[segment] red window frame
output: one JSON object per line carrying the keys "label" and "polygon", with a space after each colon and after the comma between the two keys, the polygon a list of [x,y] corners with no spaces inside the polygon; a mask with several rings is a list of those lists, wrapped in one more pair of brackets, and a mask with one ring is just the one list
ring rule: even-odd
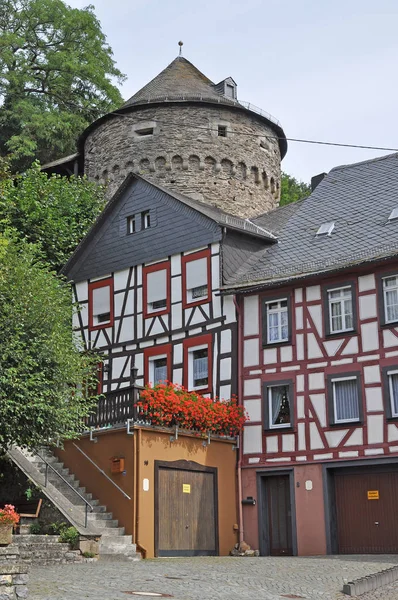
{"label": "red window frame", "polygon": [[[207,303],[211,301],[212,290],[211,269],[211,252],[209,248],[205,250],[187,255],[182,255],[182,299],[183,309]],[[206,298],[204,298],[190,302],[187,300],[186,273],[186,267],[187,263],[203,258],[207,258],[207,280],[208,294]]]}
{"label": "red window frame", "polygon": [[171,382],[172,376],[172,344],[166,344],[162,345],[157,345],[150,347],[144,349],[144,385],[154,382],[149,382],[149,362],[151,358],[157,356],[166,355],[167,365],[167,380]]}
{"label": "red window frame", "polygon": [[212,348],[213,338],[212,334],[205,334],[205,335],[189,338],[183,341],[183,356],[184,360],[183,379],[183,384],[185,388],[189,390],[189,359],[188,354],[191,347],[207,345],[208,349],[208,384],[207,388],[191,391],[196,391],[200,394],[205,394],[211,392],[212,388],[213,356],[213,352]]}
{"label": "red window frame", "polygon": [[[170,312],[171,304],[171,278],[170,261],[163,261],[163,262],[148,266],[143,266],[143,312],[144,318],[149,318],[154,316],[158,316],[166,314]],[[147,274],[162,270],[166,270],[166,307],[161,310],[152,312],[148,312],[147,295]]]}
{"label": "red window frame", "polygon": [[[88,301],[89,323],[89,330],[92,331],[106,328],[114,326],[114,286],[113,277],[89,283],[88,286]],[[110,321],[106,323],[102,323],[94,326],[93,319],[93,290],[102,287],[110,287]]]}

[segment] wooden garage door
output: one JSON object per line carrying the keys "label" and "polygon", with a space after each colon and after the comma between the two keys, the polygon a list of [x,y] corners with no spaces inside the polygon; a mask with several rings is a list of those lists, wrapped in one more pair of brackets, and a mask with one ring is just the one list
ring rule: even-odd
{"label": "wooden garage door", "polygon": [[159,467],[157,481],[157,556],[191,556],[214,555],[218,554],[217,543],[217,537],[216,474],[215,470],[207,471],[188,470],[164,467]]}
{"label": "wooden garage door", "polygon": [[367,553],[398,553],[398,520],[397,516],[398,480],[398,473],[394,472],[370,472],[359,474],[335,474],[335,489],[338,543],[338,552],[344,554]]}

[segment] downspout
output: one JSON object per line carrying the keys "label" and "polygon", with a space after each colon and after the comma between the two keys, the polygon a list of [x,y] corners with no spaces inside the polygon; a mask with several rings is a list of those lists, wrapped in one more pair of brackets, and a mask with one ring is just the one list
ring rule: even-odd
{"label": "downspout", "polygon": [[[237,318],[238,350],[238,359],[237,357],[238,365],[238,385],[237,389],[238,393],[238,403],[243,402],[243,385],[242,362],[242,329],[243,325],[241,317],[241,310],[239,304],[236,299],[236,295],[233,295],[233,301],[235,306]],[[242,494],[242,440],[242,431],[239,434],[239,446],[237,450],[238,454],[237,468],[238,490],[238,515],[239,537],[239,544],[244,540],[243,517]]]}
{"label": "downspout", "polygon": [[138,440],[136,443],[136,452],[135,450],[136,458],[136,497],[135,499],[136,509],[135,513],[136,517],[135,525],[136,541],[136,547],[141,553],[144,559],[146,558],[147,554],[147,549],[140,543],[139,538],[140,507],[140,483],[141,479],[140,458],[140,452],[142,436],[141,435],[141,428],[138,428],[137,433]]}

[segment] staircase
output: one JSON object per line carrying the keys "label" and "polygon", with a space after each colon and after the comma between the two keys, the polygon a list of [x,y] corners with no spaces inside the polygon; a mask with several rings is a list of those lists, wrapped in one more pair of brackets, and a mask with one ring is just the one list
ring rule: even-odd
{"label": "staircase", "polygon": [[119,526],[118,521],[113,519],[113,515],[86,491],[75,477],[49,449],[40,449],[40,456],[18,447],[14,446],[8,450],[8,456],[36,486],[40,487],[43,493],[79,532],[81,537],[92,538],[100,538],[100,556],[116,555],[130,560],[139,559],[140,555],[136,551],[136,545],[132,543],[132,537],[125,534],[124,528]]}

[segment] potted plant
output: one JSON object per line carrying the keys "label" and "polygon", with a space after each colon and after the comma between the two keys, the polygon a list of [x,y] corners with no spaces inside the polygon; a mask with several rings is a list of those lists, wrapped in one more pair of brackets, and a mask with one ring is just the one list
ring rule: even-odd
{"label": "potted plant", "polygon": [[0,545],[6,545],[11,544],[12,540],[12,536],[13,528],[19,521],[19,516],[15,510],[15,506],[7,504],[4,508],[0,508]]}

